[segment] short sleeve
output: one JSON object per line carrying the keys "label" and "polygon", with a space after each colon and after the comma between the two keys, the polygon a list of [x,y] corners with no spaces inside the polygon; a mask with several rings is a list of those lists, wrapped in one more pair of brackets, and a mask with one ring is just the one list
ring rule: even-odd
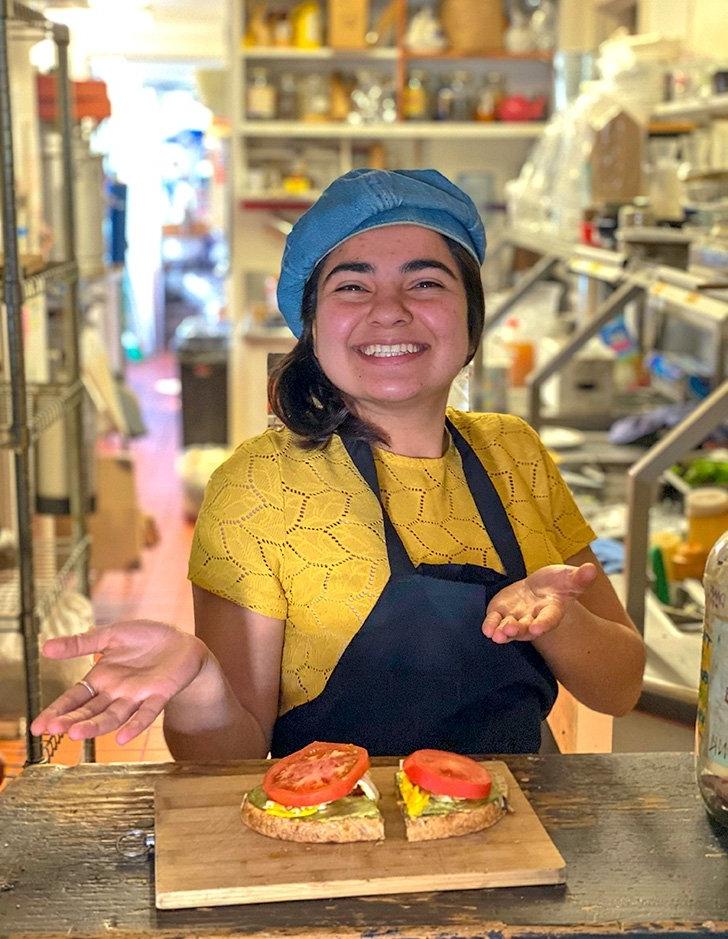
{"label": "short sleeve", "polygon": [[280,475],[275,452],[256,449],[252,440],[249,445],[243,444],[230,459],[214,473],[208,484],[196,524],[190,556],[188,575],[192,583],[241,606],[267,616],[284,619],[287,613],[287,603],[280,577],[284,521]]}
{"label": "short sleeve", "polygon": [[550,517],[544,520],[548,525],[553,542],[564,561],[589,545],[597,536],[582,516],[569,489],[551,455],[535,432],[529,427],[530,431],[537,440],[542,459],[542,466],[545,477],[545,485],[549,493]]}

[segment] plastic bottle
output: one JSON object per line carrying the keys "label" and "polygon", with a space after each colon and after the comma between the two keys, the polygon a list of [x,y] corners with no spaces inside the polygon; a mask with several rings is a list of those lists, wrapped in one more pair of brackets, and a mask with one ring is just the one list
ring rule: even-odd
{"label": "plastic bottle", "polygon": [[303,0],[293,8],[291,15],[293,47],[304,48],[310,49],[319,48],[323,45],[323,20],[321,6],[317,0]]}
{"label": "plastic bottle", "polygon": [[509,374],[509,380],[511,387],[523,387],[526,383],[527,378],[535,365],[535,350],[533,341],[525,335],[521,321],[515,316],[511,316],[506,319],[503,330],[503,334],[507,348],[511,351],[511,364]]}
{"label": "plastic bottle", "polygon": [[706,556],[721,535],[728,530],[728,491],[722,488],[705,486],[697,488],[688,493],[686,499],[686,506],[688,521],[688,542],[699,545],[704,549]]}
{"label": "plastic bottle", "polygon": [[704,573],[705,611],[696,732],[696,770],[698,785],[708,813],[719,823],[728,827],[728,531],[719,538],[709,555]]}

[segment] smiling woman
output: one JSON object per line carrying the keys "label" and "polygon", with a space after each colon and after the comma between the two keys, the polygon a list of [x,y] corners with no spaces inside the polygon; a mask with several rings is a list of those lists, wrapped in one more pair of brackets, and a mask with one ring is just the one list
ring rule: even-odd
{"label": "smiling woman", "polygon": [[174,757],[213,761],[292,753],[317,740],[356,744],[375,756],[427,749],[472,753],[534,752],[539,748],[541,723],[554,702],[558,680],[592,709],[625,714],[639,695],[644,658],[643,644],[589,548],[593,536],[539,438],[522,420],[508,415],[463,413],[446,407],[450,384],[479,345],[485,308],[479,272],[486,245],[482,223],[471,199],[435,170],[385,171],[356,170],[334,181],[288,236],[279,283],[279,306],[299,341],[271,380],[271,402],[285,426],[244,442],[211,479],[195,532],[189,574],[194,585],[196,638],[164,624],[122,623],[47,645],[46,654],[64,657],[92,652],[101,654],[85,680],[40,714],[32,729],[86,737],[118,728],[118,741],[133,739],[164,707],[166,740]]}

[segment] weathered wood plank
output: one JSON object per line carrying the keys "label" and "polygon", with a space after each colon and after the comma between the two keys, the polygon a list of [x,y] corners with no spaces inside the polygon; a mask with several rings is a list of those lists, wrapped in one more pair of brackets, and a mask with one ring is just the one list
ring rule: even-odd
{"label": "weathered wood plank", "polygon": [[[510,939],[550,935],[637,936],[728,935],[728,833],[709,824],[693,781],[693,759],[688,753],[506,757],[517,780],[568,864],[566,885],[307,901],[198,910],[156,911],[151,861],[126,861],[115,851],[116,838],[131,828],[153,829],[153,781],[161,774],[196,774],[202,768],[186,765],[124,764],[65,768],[51,766],[30,768],[0,795],[0,936],[123,935],[172,937],[183,936],[279,936],[291,939],[362,936],[392,939],[472,939],[477,936]],[[259,762],[205,769],[205,772],[239,773],[260,768]]]}

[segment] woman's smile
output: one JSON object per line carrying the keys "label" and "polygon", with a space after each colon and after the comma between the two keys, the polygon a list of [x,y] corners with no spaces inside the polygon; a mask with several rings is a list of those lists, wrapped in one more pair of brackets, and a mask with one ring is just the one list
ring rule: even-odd
{"label": "woman's smile", "polygon": [[396,364],[391,360],[407,361],[423,354],[427,349],[426,344],[406,342],[393,344],[375,343],[364,345],[356,349],[364,358],[378,360],[387,360],[391,364]]}

